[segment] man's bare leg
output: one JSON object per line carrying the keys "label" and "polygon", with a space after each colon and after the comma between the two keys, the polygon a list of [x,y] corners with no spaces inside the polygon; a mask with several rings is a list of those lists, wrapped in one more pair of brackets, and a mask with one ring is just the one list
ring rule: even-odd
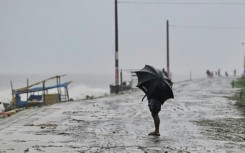
{"label": "man's bare leg", "polygon": [[160,136],[159,128],[160,124],[160,119],[158,115],[155,115],[153,118],[155,127],[155,131],[148,134],[149,135]]}

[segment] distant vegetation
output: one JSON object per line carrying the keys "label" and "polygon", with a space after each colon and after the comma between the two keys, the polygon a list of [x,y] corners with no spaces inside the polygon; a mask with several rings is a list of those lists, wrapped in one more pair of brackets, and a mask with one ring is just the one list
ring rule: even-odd
{"label": "distant vegetation", "polygon": [[243,105],[245,105],[245,76],[242,77],[237,79],[232,82],[232,86],[236,88],[240,88],[242,90],[238,90],[238,91],[234,97],[235,100],[237,100],[238,104]]}
{"label": "distant vegetation", "polygon": [[245,89],[245,77],[240,77],[242,78],[238,78],[238,79],[234,81],[234,87],[238,88]]}
{"label": "distant vegetation", "polygon": [[233,98],[237,101],[236,104],[237,107],[239,111],[241,111],[244,116],[245,116],[245,76],[244,76],[240,78],[239,78],[236,80],[232,82],[232,86],[236,88],[240,88],[242,90],[238,90],[238,93],[237,91]]}

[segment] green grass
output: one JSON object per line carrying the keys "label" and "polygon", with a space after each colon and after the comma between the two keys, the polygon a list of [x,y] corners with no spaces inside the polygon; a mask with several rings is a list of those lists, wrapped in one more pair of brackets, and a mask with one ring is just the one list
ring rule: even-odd
{"label": "green grass", "polygon": [[245,116],[245,76],[242,77],[237,79],[232,82],[233,87],[238,88],[242,89],[241,90],[241,93],[240,91],[235,94],[232,98],[232,99],[236,100],[236,105],[238,110]]}
{"label": "green grass", "polygon": [[234,87],[238,88],[245,89],[245,77],[240,77],[242,78],[238,78],[238,79],[234,81]]}
{"label": "green grass", "polygon": [[238,105],[240,104],[243,105],[245,104],[245,77],[240,77],[242,78],[239,78],[233,81],[235,82],[232,83],[235,88],[239,88],[241,89],[241,93],[240,91],[235,94],[233,98],[236,100]]}

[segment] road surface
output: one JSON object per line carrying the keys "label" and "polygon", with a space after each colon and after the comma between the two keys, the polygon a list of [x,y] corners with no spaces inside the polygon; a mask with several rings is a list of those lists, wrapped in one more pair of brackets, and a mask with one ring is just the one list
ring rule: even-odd
{"label": "road surface", "polygon": [[173,87],[175,99],[166,101],[159,115],[161,120],[160,131],[161,137],[147,136],[154,129],[153,122],[149,112],[146,99],[142,103],[143,92],[139,91],[95,99],[73,102],[69,102],[25,110],[18,113],[6,119],[0,120],[0,153],[87,153],[91,152],[130,153],[153,153],[157,152],[162,153],[187,153],[192,152],[209,153],[238,153],[245,152],[245,120],[243,112],[238,110],[235,102],[230,97],[236,92],[231,86],[232,78],[219,77],[221,78],[211,78],[175,83]]}

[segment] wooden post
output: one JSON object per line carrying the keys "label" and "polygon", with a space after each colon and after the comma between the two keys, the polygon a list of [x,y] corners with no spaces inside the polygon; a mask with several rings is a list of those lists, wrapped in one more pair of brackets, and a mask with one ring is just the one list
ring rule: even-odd
{"label": "wooden post", "polygon": [[16,100],[14,94],[13,84],[11,80],[10,82],[12,94],[12,101],[11,101],[13,105],[14,108],[16,108]]}
{"label": "wooden post", "polygon": [[57,88],[59,98],[59,102],[61,102],[61,96],[60,83],[60,76],[56,76]]}
{"label": "wooden post", "polygon": [[46,98],[45,87],[45,81],[42,82],[43,88],[43,99],[44,105],[46,103],[45,96]]}
{"label": "wooden post", "polygon": [[[29,79],[27,77],[27,88],[29,85]],[[28,93],[30,92],[27,92],[27,100],[28,102],[28,98],[29,94]],[[27,89],[28,91],[28,88]]]}
{"label": "wooden post", "polygon": [[10,81],[11,89],[12,93],[12,97],[14,97],[14,94],[12,81]]}
{"label": "wooden post", "polygon": [[123,81],[123,77],[122,70],[121,68],[120,75],[120,83],[121,85]]}
{"label": "wooden post", "polygon": [[66,93],[67,101],[71,100],[69,98],[69,96],[68,87],[66,85],[65,90],[66,88]]}
{"label": "wooden post", "polygon": [[190,69],[190,80],[192,80],[192,73]]}

